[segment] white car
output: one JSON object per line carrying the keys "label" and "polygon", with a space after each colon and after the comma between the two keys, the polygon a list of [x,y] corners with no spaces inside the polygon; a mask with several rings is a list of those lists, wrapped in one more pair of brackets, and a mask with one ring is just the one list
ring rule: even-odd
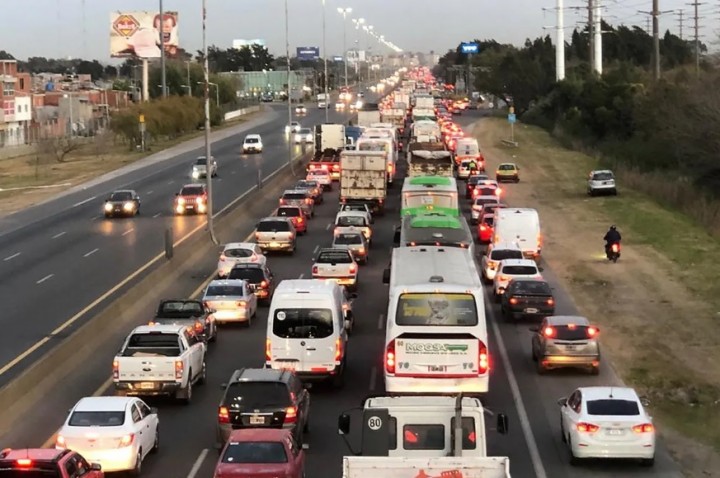
{"label": "white car", "polygon": [[267,258],[263,253],[259,246],[255,243],[239,243],[230,243],[226,244],[219,258],[217,269],[218,277],[222,278],[227,277],[230,271],[236,264],[247,263],[254,263],[266,266]]}
{"label": "white car", "polygon": [[353,231],[361,231],[369,245],[372,240],[372,230],[370,226],[370,221],[367,217],[366,213],[359,211],[344,211],[337,213],[334,225],[334,233],[336,234]]}
{"label": "white car", "polygon": [[294,143],[299,144],[310,143],[314,143],[314,136],[312,130],[309,128],[302,128],[294,134]]}
{"label": "white car", "polygon": [[338,111],[344,111],[346,106],[346,105],[344,102],[340,101],[341,102],[336,102],[335,106],[335,110]]}
{"label": "white car", "polygon": [[615,179],[613,172],[609,170],[596,170],[589,174],[587,190],[589,195],[594,196],[598,194],[606,194],[617,195],[617,191]]}
{"label": "white car", "polygon": [[493,282],[499,265],[501,261],[509,259],[524,259],[522,251],[517,243],[490,243],[487,250],[483,252],[483,256],[481,261],[482,273],[483,277],[489,282]]}
{"label": "white car", "polygon": [[324,190],[332,190],[332,179],[329,171],[322,169],[314,169],[308,171],[306,175],[306,180],[316,181],[322,186]]}
{"label": "white car", "polygon": [[374,223],[374,218],[372,212],[370,208],[367,204],[361,203],[344,203],[340,205],[339,213],[340,212],[354,211],[357,212],[364,213],[367,219],[370,224]]}
{"label": "white car", "polygon": [[[458,179],[467,179],[471,174],[470,164],[474,161],[472,160],[462,160],[458,166],[457,175]],[[476,162],[477,165],[477,161]]]}
{"label": "white car", "polygon": [[[207,177],[207,162],[205,156],[199,156],[195,161],[192,166],[191,172],[190,176],[195,180]],[[210,161],[210,165],[211,177],[217,177],[217,172],[218,166],[216,160],[211,155]]]}
{"label": "white car", "polygon": [[252,153],[261,153],[263,150],[263,144],[261,136],[258,134],[248,134],[245,138],[243,143],[242,150],[243,154]]}
{"label": "white car", "polygon": [[499,204],[500,200],[499,196],[495,195],[490,196],[485,194],[484,196],[479,196],[474,198],[473,203],[471,207],[471,221],[476,224],[480,217],[483,212],[483,206],[486,204]]}
{"label": "white car", "polygon": [[229,280],[214,280],[210,282],[205,290],[202,300],[211,308],[215,310],[214,315],[216,323],[220,324],[230,322],[243,322],[249,327],[253,318],[256,314],[258,306],[256,296],[245,280],[239,279],[231,279]]}
{"label": "white car", "polygon": [[290,124],[285,126],[285,132],[286,134],[299,132],[302,127],[300,123],[296,121],[292,121]]}
{"label": "white car", "polygon": [[654,462],[656,434],[652,419],[646,412],[643,401],[632,388],[621,387],[598,386],[577,388],[568,398],[559,399],[562,440],[568,448],[572,465],[577,465],[581,459],[596,458],[639,459],[644,466],[652,466]]}
{"label": "white car", "polygon": [[139,476],[142,466],[142,461],[149,453],[157,451],[159,447],[159,421],[157,410],[151,408],[141,399],[134,397],[99,396],[82,398],[70,411],[56,438],[56,449],[70,449],[79,453],[89,462],[101,464],[103,472],[131,471],[134,476]]}
{"label": "white car", "polygon": [[319,251],[312,267],[312,279],[333,280],[339,284],[347,287],[349,291],[353,291],[357,289],[358,274],[358,265],[351,251],[347,249],[335,248],[322,248]]}
{"label": "white car", "polygon": [[541,271],[536,262],[530,259],[507,259],[501,261],[497,267],[497,271],[493,281],[493,290],[495,295],[496,301],[499,301],[501,296],[511,279],[542,279]]}

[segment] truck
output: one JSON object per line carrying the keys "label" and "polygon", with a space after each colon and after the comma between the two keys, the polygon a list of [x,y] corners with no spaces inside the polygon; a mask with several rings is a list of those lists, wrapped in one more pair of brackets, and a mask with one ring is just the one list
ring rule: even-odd
{"label": "truck", "polygon": [[387,153],[380,151],[368,151],[346,150],[341,153],[340,158],[340,204],[356,203],[367,204],[373,214],[383,215],[387,190],[386,172],[387,166]]}
{"label": "truck", "polygon": [[358,116],[358,125],[362,127],[368,127],[372,124],[381,122],[381,115],[379,110],[361,110],[357,112]]}
{"label": "truck", "polygon": [[438,176],[453,177],[453,158],[450,152],[443,149],[439,149],[436,145],[442,146],[442,143],[411,143],[408,155],[408,168],[407,177],[422,176]]}
{"label": "truck", "polygon": [[419,92],[415,92],[415,100],[414,109],[434,109],[434,98],[428,94],[419,94]]}
{"label": "truck", "polygon": [[393,125],[397,132],[397,137],[403,137],[405,133],[405,128],[406,112],[404,108],[397,108],[393,106],[392,108],[386,108],[381,111],[381,119],[383,123],[389,123]]}
{"label": "truck", "polygon": [[217,339],[217,328],[213,313],[215,311],[208,307],[201,300],[181,299],[167,299],[160,301],[151,324],[170,325],[182,325],[192,327],[196,335],[206,342],[210,341],[213,342]]}
{"label": "truck", "polygon": [[430,120],[418,120],[413,123],[411,133],[411,140],[420,141],[419,137],[428,137],[435,141],[439,142],[441,138],[441,130],[437,122]]}
{"label": "truck", "polygon": [[423,108],[415,107],[412,111],[412,117],[413,121],[429,120],[434,121],[437,119],[435,114],[434,107],[427,108]]}
{"label": "truck", "polygon": [[509,457],[458,457],[410,458],[402,457],[394,458],[382,457],[384,458],[344,456],[343,461],[343,471],[342,478],[365,478],[369,477],[378,478],[511,478]]}
{"label": "truck", "polygon": [[204,383],[206,378],[206,367],[205,363],[206,345],[194,332],[192,328],[181,325],[147,325],[137,327],[128,335],[119,351],[113,359],[112,378],[116,392],[121,395],[134,396],[171,396],[186,403],[192,400],[192,389],[194,385]]}
{"label": "truck", "polygon": [[321,124],[315,126],[315,152],[313,157],[306,168],[308,172],[313,170],[320,169],[327,170],[330,174],[331,179],[338,182],[340,178],[340,152],[345,149],[346,141],[346,135],[345,126],[341,124]]}

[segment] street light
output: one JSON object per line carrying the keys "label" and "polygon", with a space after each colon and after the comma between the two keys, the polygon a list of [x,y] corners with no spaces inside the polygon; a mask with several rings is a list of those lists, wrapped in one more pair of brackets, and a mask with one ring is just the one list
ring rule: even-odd
{"label": "street light", "polygon": [[[219,87],[217,83],[209,82],[208,80],[207,84],[211,86],[214,86],[216,90],[216,104],[219,108],[220,105],[219,94]],[[196,82],[199,84],[205,84],[202,82]]]}
{"label": "street light", "polygon": [[[203,57],[204,91],[204,135],[206,166],[206,170],[211,171],[212,152],[211,151],[210,135],[211,123],[210,119],[209,80],[209,66],[207,36],[207,0],[202,0],[202,35]],[[207,224],[210,237],[213,243],[217,245],[219,242],[215,234],[213,216],[213,191],[212,174],[206,174],[207,201]]]}
{"label": "street light", "polygon": [[346,42],[346,30],[347,24],[346,19],[348,14],[352,12],[352,7],[340,8],[340,6],[337,10],[343,17],[343,42],[344,64],[345,87],[348,88],[348,58]]}
{"label": "street light", "polygon": [[167,85],[166,78],[166,64],[165,43],[165,39],[164,35],[165,31],[164,12],[163,5],[163,0],[159,0],[159,30],[160,42],[161,64],[161,78],[163,97],[167,97],[168,95]]}
{"label": "street light", "polygon": [[329,104],[328,81],[328,68],[327,61],[326,38],[326,0],[322,0],[323,13],[322,24],[323,47],[324,69],[324,75],[325,115],[325,122],[329,124],[329,110],[328,108]]}

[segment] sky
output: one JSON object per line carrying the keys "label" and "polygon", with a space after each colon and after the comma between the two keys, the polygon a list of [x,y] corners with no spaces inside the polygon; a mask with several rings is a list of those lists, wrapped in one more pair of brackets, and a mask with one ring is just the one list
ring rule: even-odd
{"label": "sky", "polygon": [[[329,56],[343,54],[343,19],[336,9],[350,6],[353,10],[346,21],[348,49],[359,36],[362,49],[373,43],[369,36],[354,29],[350,18],[363,18],[388,40],[407,51],[446,53],[460,42],[477,38],[517,44],[547,33],[555,26],[555,0],[326,0],[326,43]],[[5,22],[0,32],[0,48],[21,59],[31,56],[87,58],[111,63],[109,55],[110,11],[158,10],[158,0],[3,0],[3,18],[13,18],[12,22]],[[208,44],[229,49],[234,39],[264,39],[272,54],[285,55],[284,0],[208,0]],[[323,46],[323,0],[288,0],[290,24],[289,28],[290,50],[294,55],[295,47]],[[179,12],[179,45],[192,53],[202,47],[201,15],[203,0],[164,0],[164,10]],[[648,16],[637,11],[652,9],[652,0],[603,0],[603,13],[610,24],[627,23],[645,27]],[[660,29],[679,34],[679,10],[684,9],[683,28],[686,39],[692,35],[692,8],[687,0],[660,0],[660,11],[670,11],[661,16]],[[706,0],[699,8],[702,40],[709,41],[715,37],[720,17],[720,8],[714,0]],[[574,26],[587,18],[587,0],[563,0],[567,40]],[[375,43],[372,51],[377,52],[380,47]]]}

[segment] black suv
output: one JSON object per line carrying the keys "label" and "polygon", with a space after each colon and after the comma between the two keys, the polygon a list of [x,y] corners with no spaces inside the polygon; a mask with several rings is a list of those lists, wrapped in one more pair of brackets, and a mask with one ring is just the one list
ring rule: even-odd
{"label": "black suv", "polygon": [[309,431],[310,394],[297,376],[292,371],[269,369],[245,368],[234,371],[229,382],[222,385],[225,391],[218,410],[217,445],[222,449],[233,430],[245,428],[289,428],[298,442],[302,444],[302,433]]}
{"label": "black suv", "polygon": [[249,287],[254,293],[260,302],[261,300],[264,305],[269,305],[271,301],[275,287],[273,274],[268,267],[261,264],[245,263],[235,264],[225,279],[241,279],[246,281]]}

